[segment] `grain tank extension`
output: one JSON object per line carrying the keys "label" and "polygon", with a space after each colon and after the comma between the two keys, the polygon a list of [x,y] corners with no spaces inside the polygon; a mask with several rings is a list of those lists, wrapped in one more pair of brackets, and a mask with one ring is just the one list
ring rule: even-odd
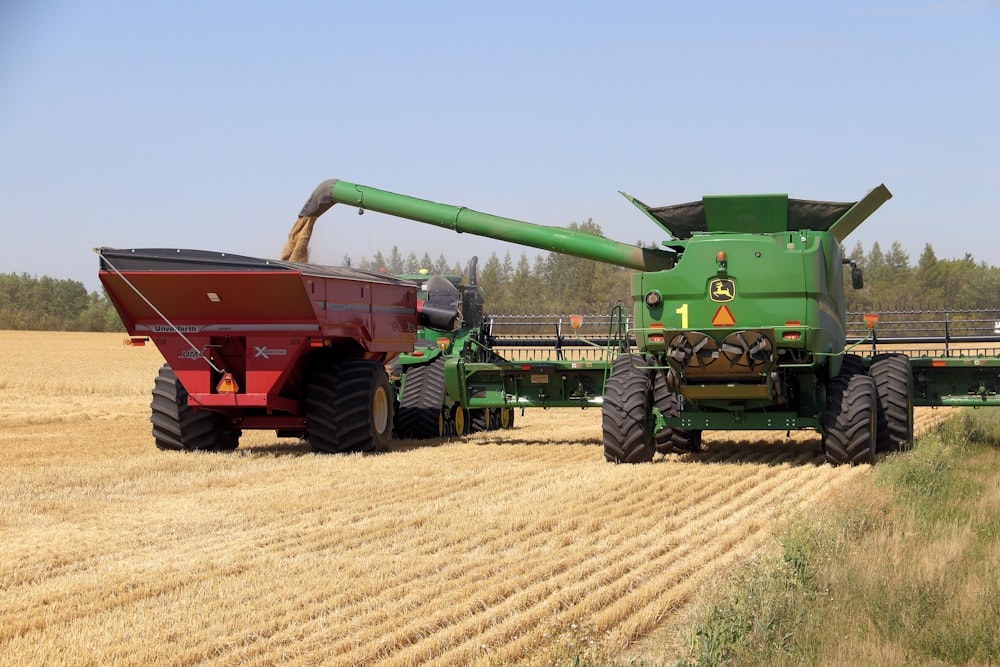
{"label": "grain tank extension", "polygon": [[[632,268],[632,330],[637,346],[612,362],[603,397],[603,438],[606,459],[619,462],[649,461],[656,451],[687,451],[699,447],[701,432],[707,429],[815,429],[822,434],[827,459],[833,463],[871,462],[877,450],[907,447],[912,441],[914,370],[904,354],[879,354],[866,359],[847,350],[844,267],[850,264],[852,280],[860,286],[861,274],[842,254],[842,241],[892,195],[882,184],[854,203],[792,199],[783,194],[704,197],[701,201],[654,208],[629,195],[624,196],[671,237],[658,248],[646,248],[400,195],[340,180],[328,180],[315,190],[300,214],[312,221],[337,202],[446,228]],[[996,364],[987,363],[959,371],[953,386],[978,385],[984,404],[995,402]]]}

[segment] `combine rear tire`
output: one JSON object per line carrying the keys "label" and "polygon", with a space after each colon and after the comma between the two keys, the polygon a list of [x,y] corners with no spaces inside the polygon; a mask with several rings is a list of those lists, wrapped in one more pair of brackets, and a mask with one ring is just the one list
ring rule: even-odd
{"label": "combine rear tire", "polygon": [[322,362],[311,372],[305,404],[307,436],[314,450],[327,453],[364,452],[386,449],[391,439],[392,425],[392,393],[388,377],[383,366],[377,362],[361,359],[348,359],[340,361],[333,360]]}
{"label": "combine rear tire", "polygon": [[827,391],[827,409],[825,414],[823,444],[827,460],[832,464],[874,463],[876,448],[876,432],[878,399],[874,380],[870,376],[854,374],[849,376],[839,375],[830,382]]}
{"label": "combine rear tire", "polygon": [[870,374],[876,385],[879,403],[878,426],[878,450],[891,451],[911,448],[913,443],[913,379],[908,357],[900,354],[885,354],[874,357],[870,368]]}
{"label": "combine rear tire", "polygon": [[156,447],[162,450],[199,451],[231,451],[237,448],[241,432],[233,428],[227,418],[219,413],[206,410],[198,410],[188,405],[188,393],[170,367],[165,364],[160,369],[152,391],[151,412],[152,431]]}
{"label": "combine rear tire", "polygon": [[629,355],[621,355],[613,362],[611,375],[606,384],[602,413],[604,454],[607,461],[619,463],[638,463],[652,460],[654,453],[652,430],[650,423],[652,400],[652,387],[646,371],[632,366]]}
{"label": "combine rear tire", "polygon": [[397,433],[402,438],[415,438],[419,439],[438,437],[442,436],[441,416],[446,390],[444,366],[446,360],[440,356],[425,364],[407,366],[404,373],[402,394],[397,415]]}

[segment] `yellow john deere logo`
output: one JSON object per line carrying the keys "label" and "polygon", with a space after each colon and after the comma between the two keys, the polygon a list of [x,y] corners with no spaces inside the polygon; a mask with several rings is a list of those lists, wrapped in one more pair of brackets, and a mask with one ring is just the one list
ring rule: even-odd
{"label": "yellow john deere logo", "polygon": [[735,296],[735,284],[733,280],[729,279],[715,279],[710,284],[710,297],[712,301],[719,302],[728,302],[733,300]]}

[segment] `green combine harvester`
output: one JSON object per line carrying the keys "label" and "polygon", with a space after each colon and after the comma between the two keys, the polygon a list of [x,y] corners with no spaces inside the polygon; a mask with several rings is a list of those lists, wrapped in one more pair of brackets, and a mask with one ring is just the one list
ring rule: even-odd
{"label": "green combine harvester", "polygon": [[[703,430],[815,430],[821,433],[826,459],[833,464],[873,462],[877,452],[905,448],[913,442],[913,405],[999,405],[1000,357],[912,357],[890,352],[861,356],[846,344],[845,265],[854,288],[861,288],[861,271],[842,255],[843,240],[892,196],[882,184],[855,203],[796,200],[782,194],[703,197],[701,201],[654,208],[628,195],[624,195],[670,237],[661,248],[645,248],[567,230],[533,224],[397,194],[340,180],[327,180],[314,191],[299,216],[317,217],[338,203],[447,228],[633,269],[631,319],[609,334],[607,343],[618,350],[611,361],[578,362],[562,361],[519,363],[488,356],[450,355],[443,364],[448,401],[459,410],[500,410],[521,407],[602,407],[604,455],[608,461],[637,463],[651,460],[655,453],[697,450]],[[406,395],[424,383],[403,377],[400,412],[408,402]],[[471,345],[489,348],[489,341],[476,339]]]}

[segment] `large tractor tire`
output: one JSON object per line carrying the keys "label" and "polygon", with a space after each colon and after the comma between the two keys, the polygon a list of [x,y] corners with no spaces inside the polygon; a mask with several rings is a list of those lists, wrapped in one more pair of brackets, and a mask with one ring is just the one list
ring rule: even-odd
{"label": "large tractor tire", "polygon": [[882,354],[874,357],[869,372],[876,384],[879,406],[877,444],[879,450],[886,451],[904,450],[911,448],[913,443],[913,379],[909,360],[907,356],[900,354]]}
{"label": "large tractor tire", "polygon": [[640,463],[652,460],[654,452],[652,429],[650,422],[652,402],[652,386],[647,372],[632,365],[629,355],[621,355],[612,363],[612,373],[606,384],[602,412],[604,453],[606,461],[618,463]]}
{"label": "large tractor tire", "polygon": [[[657,453],[666,454],[676,453],[681,454],[699,450],[701,445],[701,431],[667,427],[654,434],[654,448]],[[683,397],[678,393],[669,391],[667,382],[662,373],[656,371],[653,377],[653,401],[654,405],[664,417],[676,417],[680,415],[683,402]]]}
{"label": "large tractor tire", "polygon": [[162,450],[197,451],[231,451],[237,448],[241,431],[232,427],[228,419],[222,414],[208,410],[198,410],[188,405],[188,393],[170,367],[165,364],[160,369],[152,391],[151,412],[152,431],[156,447]]}
{"label": "large tractor tire", "polygon": [[414,438],[419,439],[443,436],[441,415],[446,392],[445,375],[445,358],[440,356],[425,364],[413,365],[406,367],[403,382],[403,387],[396,419],[396,431],[400,438]]}
{"label": "large tractor tire", "polygon": [[875,459],[878,397],[874,380],[870,376],[860,374],[842,375],[834,378],[829,384],[827,392],[827,408],[824,418],[823,446],[828,462],[835,465],[873,463]]}
{"label": "large tractor tire", "polygon": [[376,362],[362,359],[326,360],[319,363],[310,374],[305,404],[307,438],[314,450],[327,453],[364,452],[387,449],[390,442],[393,424],[392,395],[390,384],[383,365]]}

